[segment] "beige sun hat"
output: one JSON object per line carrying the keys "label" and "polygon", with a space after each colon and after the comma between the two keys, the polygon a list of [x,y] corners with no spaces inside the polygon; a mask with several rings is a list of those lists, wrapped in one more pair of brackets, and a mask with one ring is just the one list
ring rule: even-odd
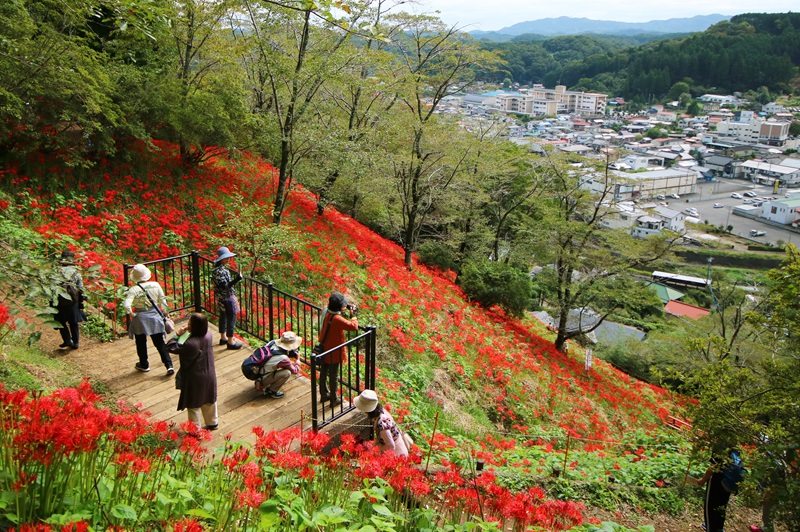
{"label": "beige sun hat", "polygon": [[151,272],[145,265],[141,264],[136,264],[133,268],[131,274],[131,282],[135,284],[141,282],[148,281],[151,277]]}
{"label": "beige sun hat", "polygon": [[274,343],[279,347],[287,351],[291,351],[297,349],[301,344],[303,340],[302,338],[297,336],[293,331],[287,331],[282,333],[281,337]]}
{"label": "beige sun hat", "polygon": [[353,403],[360,412],[367,413],[373,412],[379,403],[376,391],[367,389],[363,391],[360,395],[353,400]]}

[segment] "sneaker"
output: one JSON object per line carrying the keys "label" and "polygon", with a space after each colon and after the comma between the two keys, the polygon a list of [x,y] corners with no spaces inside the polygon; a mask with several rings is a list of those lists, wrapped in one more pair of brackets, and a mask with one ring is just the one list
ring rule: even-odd
{"label": "sneaker", "polygon": [[331,406],[337,406],[342,404],[342,402],[341,398],[338,398],[334,397],[331,401]]}
{"label": "sneaker", "polygon": [[203,428],[206,430],[210,431],[214,431],[218,429],[218,424],[213,424],[215,425],[207,425]]}
{"label": "sneaker", "polygon": [[147,366],[141,365],[141,364],[137,362],[135,365],[135,369],[141,372],[149,372],[150,370],[149,365]]}
{"label": "sneaker", "polygon": [[174,375],[175,371],[173,367],[168,367],[167,370],[167,376],[169,376]]}
{"label": "sneaker", "polygon": [[320,401],[321,403],[325,403],[325,402],[329,401],[330,397],[326,395],[324,395],[320,397]]}
{"label": "sneaker", "polygon": [[79,344],[77,343],[73,343],[71,346],[72,349],[77,349],[79,348]]}
{"label": "sneaker", "polygon": [[227,340],[220,339],[219,344],[220,345],[227,345]]}
{"label": "sneaker", "polygon": [[59,348],[62,348],[73,347],[73,344],[70,340],[59,345]]}
{"label": "sneaker", "polygon": [[242,343],[236,342],[238,343],[231,344],[227,344],[227,349],[232,350],[237,350],[242,348],[243,347]]}
{"label": "sneaker", "polygon": [[284,392],[278,391],[273,391],[269,389],[266,389],[264,393],[265,397],[272,398],[281,398],[285,396]]}

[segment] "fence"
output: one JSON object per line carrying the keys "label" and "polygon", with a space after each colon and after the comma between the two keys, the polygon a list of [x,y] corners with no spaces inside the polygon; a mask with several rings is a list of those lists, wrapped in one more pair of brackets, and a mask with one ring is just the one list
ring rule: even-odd
{"label": "fence", "polygon": [[[301,362],[309,367],[312,402],[312,429],[318,430],[353,410],[352,401],[363,389],[375,387],[375,373],[376,327],[362,327],[359,334],[335,349],[344,348],[344,355],[339,374],[342,403],[334,407],[329,404],[323,405],[318,399],[317,371],[324,356],[330,351],[315,356],[311,351],[319,335],[319,327],[322,308],[275,288],[273,284],[244,276],[236,289],[241,309],[236,328],[266,342],[276,337],[276,331],[292,330],[305,340],[299,349]],[[172,312],[202,312],[215,317],[219,317],[211,275],[214,262],[195,251],[187,254],[144,262],[153,272],[153,278],[159,282],[172,303]],[[129,283],[129,272],[133,265],[124,264],[123,269],[123,282],[126,287]]]}

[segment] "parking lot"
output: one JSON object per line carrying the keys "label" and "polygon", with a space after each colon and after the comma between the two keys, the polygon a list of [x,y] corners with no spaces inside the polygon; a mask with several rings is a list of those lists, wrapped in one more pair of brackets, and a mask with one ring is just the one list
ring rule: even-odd
{"label": "parking lot", "polygon": [[[683,196],[679,199],[667,198],[668,206],[690,216],[685,210],[689,208],[695,208],[699,214],[698,218],[713,225],[725,227],[729,225],[733,226],[732,233],[754,241],[777,245],[778,241],[800,245],[800,234],[762,221],[758,219],[751,219],[736,215],[732,212],[733,208],[744,204],[745,196],[741,199],[732,198],[730,194],[737,193],[743,196],[745,192],[751,191],[759,198],[770,197],[784,198],[784,193],[777,194],[773,193],[771,187],[756,185],[751,182],[739,179],[734,180],[722,178],[716,182],[699,182],[697,186],[697,193]],[[761,236],[753,236],[749,233],[753,230],[765,233]],[[716,209],[713,204],[721,204]]]}

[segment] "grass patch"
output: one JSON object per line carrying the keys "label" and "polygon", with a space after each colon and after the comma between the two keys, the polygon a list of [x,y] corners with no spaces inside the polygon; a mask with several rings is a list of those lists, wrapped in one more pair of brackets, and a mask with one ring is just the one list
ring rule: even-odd
{"label": "grass patch", "polygon": [[[59,388],[75,386],[83,380],[83,376],[77,367],[65,360],[50,356],[40,350],[37,346],[17,345],[13,343],[2,345],[2,365],[0,365],[0,380],[8,390],[16,391],[24,389],[32,391],[47,391]],[[99,388],[106,388],[96,382],[92,382],[93,388],[99,391],[106,391]]]}

